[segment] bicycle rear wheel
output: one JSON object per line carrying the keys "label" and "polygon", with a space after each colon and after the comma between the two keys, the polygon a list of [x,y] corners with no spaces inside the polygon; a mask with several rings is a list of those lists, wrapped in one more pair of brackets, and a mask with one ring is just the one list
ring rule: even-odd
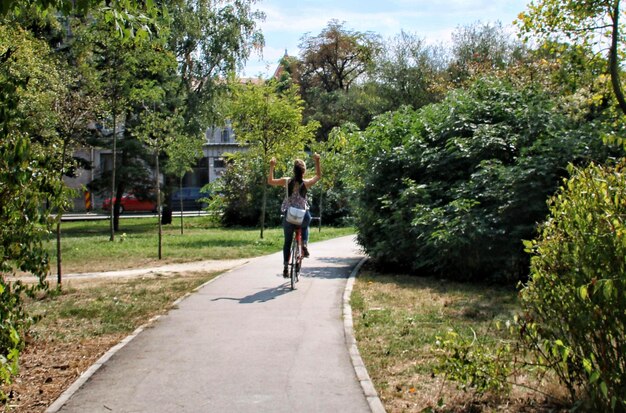
{"label": "bicycle rear wheel", "polygon": [[291,289],[294,290],[295,288],[295,284],[297,280],[299,268],[298,267],[299,256],[298,245],[297,241],[294,236],[294,240],[292,241],[291,252],[290,276],[290,281]]}

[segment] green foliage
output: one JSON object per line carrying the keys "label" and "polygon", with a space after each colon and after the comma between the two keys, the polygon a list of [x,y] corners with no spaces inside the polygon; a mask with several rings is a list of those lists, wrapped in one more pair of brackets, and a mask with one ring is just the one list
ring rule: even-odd
{"label": "green foliage", "polygon": [[502,27],[501,23],[493,24],[474,24],[459,28],[452,34],[452,60],[447,69],[450,82],[458,87],[466,84],[476,79],[514,65],[519,57],[523,56],[523,46],[519,41],[512,39],[509,33]]}
{"label": "green foliage", "polygon": [[557,373],[561,381],[567,385],[573,399],[583,399],[591,405],[594,411],[625,411],[626,404],[626,362],[623,356],[626,352],[625,318],[626,310],[626,164],[623,160],[614,167],[591,164],[588,168],[571,168],[572,176],[550,202],[551,218],[542,226],[540,238],[525,244],[531,253],[531,280],[523,288],[520,295],[525,317],[523,337],[543,362]]}
{"label": "green foliage", "polygon": [[[211,194],[211,211],[221,218],[221,223],[226,226],[255,226],[259,225],[263,207],[263,188],[261,182],[265,181],[267,172],[262,168],[262,164],[257,159],[243,156],[233,156],[227,168],[219,180],[209,186]],[[281,193],[281,188],[269,188],[267,199],[267,215],[266,220],[269,225],[275,224],[279,221]]]}
{"label": "green foliage", "polygon": [[318,87],[313,87],[305,90],[306,107],[304,112],[305,120],[319,122],[320,127],[317,133],[317,141],[326,141],[333,128],[352,122],[361,128],[367,127],[375,115],[385,111],[385,102],[377,93],[372,84],[365,84],[353,87],[348,90],[337,90],[328,92]]}
{"label": "green foliage", "polygon": [[428,106],[416,112],[409,109],[380,116],[365,131],[348,135],[352,148],[348,156],[350,184],[357,198],[356,217],[360,243],[379,265],[396,267],[416,273],[436,274],[441,277],[464,280],[490,278],[502,281],[520,279],[527,275],[528,258],[520,240],[534,237],[536,222],[542,222],[548,211],[545,200],[555,191],[568,163],[572,161],[584,163],[589,159],[602,159],[607,156],[597,131],[587,130],[584,125],[552,111],[553,106],[548,97],[532,89],[518,90],[503,81],[479,81],[468,91],[454,91],[440,104]]}
{"label": "green foliage", "polygon": [[380,57],[376,62],[372,73],[377,94],[385,102],[384,107],[388,110],[396,110],[404,105],[408,105],[416,109],[439,100],[443,97],[437,83],[442,82],[446,65],[445,52],[442,48],[427,45],[425,41],[409,33],[402,31],[399,35],[386,42]]}
{"label": "green foliage", "polygon": [[[17,360],[22,342],[21,336],[32,320],[25,312],[22,296],[47,287],[45,280],[48,270],[48,255],[43,246],[43,241],[55,223],[50,211],[64,206],[63,182],[57,170],[61,144],[55,133],[55,116],[48,108],[53,106],[55,95],[61,88],[58,81],[59,73],[50,58],[50,51],[44,43],[36,40],[25,32],[0,25],[0,223],[0,360],[0,378],[5,384],[16,371]],[[4,278],[18,271],[27,271],[38,277],[39,283],[28,288],[19,282],[10,283]]]}
{"label": "green foliage", "polygon": [[300,48],[302,52],[302,83],[308,87],[318,87],[327,92],[331,92],[339,90],[348,91],[353,83],[366,72],[376,56],[381,50],[381,43],[378,36],[370,32],[365,33],[348,30],[337,20],[331,20],[318,36],[304,35],[301,41]]}
{"label": "green foliage", "polygon": [[310,142],[317,125],[313,123],[306,125],[302,124],[303,102],[298,93],[297,87],[293,86],[288,89],[278,92],[275,84],[271,83],[259,85],[251,83],[245,84],[233,84],[232,100],[227,113],[233,123],[233,127],[237,132],[236,138],[239,143],[249,145],[249,157],[261,157],[264,163],[268,164],[270,157],[288,158],[301,154],[306,145]]}
{"label": "green foliage", "polygon": [[580,45],[595,51],[599,50],[605,55],[606,73],[610,74],[611,82],[606,84],[607,91],[611,89],[622,113],[626,115],[626,98],[623,91],[621,62],[626,51],[623,33],[625,27],[623,19],[624,14],[619,1],[605,0],[574,1],[568,0],[543,0],[529,4],[527,11],[520,14],[517,24],[526,41],[534,40],[533,36],[556,43]]}
{"label": "green foliage", "polygon": [[184,121],[185,134],[196,136],[204,132],[206,128],[217,123],[220,113],[217,99],[229,86],[220,80],[235,72],[248,57],[253,49],[260,49],[265,42],[257,24],[266,17],[262,12],[253,8],[257,0],[246,0],[231,2],[225,2],[217,0],[176,0],[167,5],[171,17],[170,32],[167,42],[167,47],[176,57],[180,76],[181,96],[185,103],[180,106]]}
{"label": "green foliage", "polygon": [[436,369],[436,373],[444,373],[446,378],[456,382],[464,390],[472,390],[479,394],[489,393],[494,394],[508,394],[511,388],[509,380],[514,367],[510,341],[505,341],[485,343],[481,342],[472,329],[473,336],[472,340],[454,331],[448,331],[445,337],[437,337],[437,343],[441,351],[439,355],[439,364]]}
{"label": "green foliage", "polygon": [[[243,206],[242,202],[246,200],[260,207],[259,220],[253,223],[260,223],[262,239],[265,225],[265,218],[267,194],[267,174],[270,158],[275,157],[280,161],[293,162],[294,157],[301,156],[307,144],[311,142],[318,125],[315,121],[304,126],[302,121],[303,103],[295,86],[278,91],[274,82],[259,85],[251,83],[232,85],[233,97],[227,112],[233,123],[233,128],[237,131],[236,140],[248,148],[245,152],[232,159],[234,163],[243,162],[230,171],[229,179],[235,180],[227,185],[236,185],[225,190],[234,194],[230,199],[240,206],[229,205],[223,216],[224,222],[233,222],[229,212]],[[259,209],[253,207],[248,211],[239,213],[246,214]],[[253,194],[260,190],[261,198],[256,198]],[[247,218],[242,224],[251,223]]]}
{"label": "green foliage", "polygon": [[51,14],[58,11],[67,16],[72,12],[85,13],[95,10],[102,12],[108,22],[113,24],[119,37],[128,40],[132,39],[145,40],[154,30],[154,24],[161,9],[155,5],[153,0],[144,1],[128,0],[110,0],[104,4],[99,0],[39,0],[35,1],[17,0],[5,0],[0,3],[0,18],[12,13],[19,18],[25,14],[32,13]]}

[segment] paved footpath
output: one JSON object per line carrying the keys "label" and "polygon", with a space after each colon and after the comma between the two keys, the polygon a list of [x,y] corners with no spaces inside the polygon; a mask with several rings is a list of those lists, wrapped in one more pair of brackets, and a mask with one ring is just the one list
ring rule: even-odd
{"label": "paved footpath", "polygon": [[288,283],[282,277],[282,255],[278,254],[258,258],[219,277],[180,302],[176,308],[134,337],[116,352],[62,405],[55,403],[49,411],[78,412],[370,412],[370,408],[351,361],[346,340],[342,315],[342,297],[348,276],[362,257],[352,237],[344,237],[310,245],[312,258],[305,260],[302,275],[295,291],[290,290]]}

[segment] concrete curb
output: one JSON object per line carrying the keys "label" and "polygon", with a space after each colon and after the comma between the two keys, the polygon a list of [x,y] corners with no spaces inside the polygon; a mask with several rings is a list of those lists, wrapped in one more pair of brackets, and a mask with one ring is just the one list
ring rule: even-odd
{"label": "concrete curb", "polygon": [[356,277],[362,266],[367,260],[367,256],[357,264],[350,275],[345,288],[343,296],[343,309],[344,329],[346,344],[348,348],[351,360],[357,377],[363,390],[372,413],[386,413],[385,409],[376,391],[360,355],[354,335],[353,325],[352,310],[350,304],[350,299]]}
{"label": "concrete curb", "polygon": [[[155,316],[146,323],[138,328],[112,348],[111,348],[83,373],[79,377],[68,389],[64,392],[46,409],[45,413],[57,413],[70,399],[108,360],[147,328],[154,324],[158,319],[167,314],[167,312],[163,314]],[[225,271],[221,274],[199,286],[190,292],[177,299],[171,306],[170,310],[174,308],[190,295],[196,292],[205,286],[217,280],[237,268],[246,264],[241,265]]]}

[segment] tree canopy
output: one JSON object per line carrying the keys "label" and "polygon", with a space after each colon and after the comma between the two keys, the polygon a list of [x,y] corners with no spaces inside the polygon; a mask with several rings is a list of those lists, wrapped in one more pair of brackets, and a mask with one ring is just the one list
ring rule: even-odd
{"label": "tree canopy", "polygon": [[621,72],[620,63],[624,53],[626,44],[623,39],[624,23],[623,24],[624,13],[619,0],[591,0],[582,2],[574,0],[541,0],[530,3],[527,11],[520,14],[517,22],[522,32],[526,34],[526,40],[531,40],[533,35],[545,40],[550,39],[554,41],[550,45],[561,44],[576,44],[604,51],[607,57],[607,71],[610,75],[612,89],[621,111],[626,115],[626,99],[624,95],[620,76]]}
{"label": "tree canopy", "polygon": [[269,167],[269,160],[273,157],[285,161],[302,153],[307,145],[311,142],[318,124],[314,122],[303,126],[303,102],[298,93],[298,89],[295,85],[285,90],[279,92],[273,82],[268,83],[256,84],[250,82],[245,84],[234,83],[232,98],[228,113],[233,123],[237,141],[246,146],[247,150],[243,156],[249,159],[255,159],[255,173],[251,175],[257,177],[262,188],[261,214],[260,218],[261,230],[261,238],[263,238],[267,193],[266,174]]}
{"label": "tree canopy", "polygon": [[365,73],[380,50],[381,46],[379,36],[371,32],[364,33],[346,29],[343,24],[336,20],[331,20],[318,36],[305,35],[301,41],[302,80],[305,84],[322,88],[328,92],[339,90],[347,91],[356,80]]}

